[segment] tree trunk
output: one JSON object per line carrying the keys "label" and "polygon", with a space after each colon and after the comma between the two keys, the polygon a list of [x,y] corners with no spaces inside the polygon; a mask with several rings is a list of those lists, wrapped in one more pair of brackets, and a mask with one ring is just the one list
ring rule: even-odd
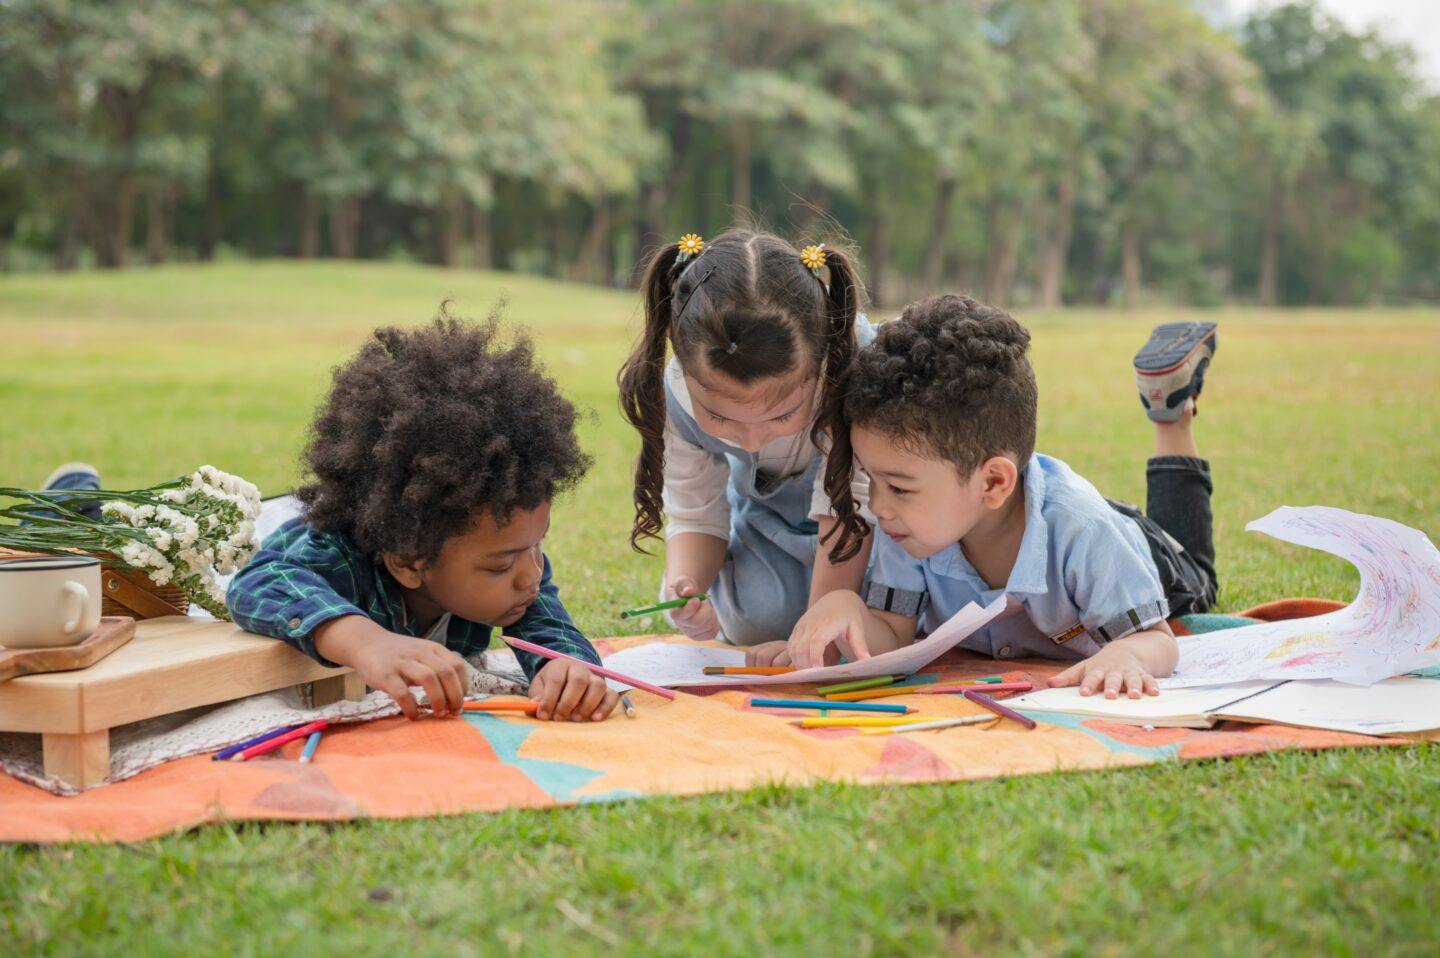
{"label": "tree trunk", "polygon": [[167,249],[167,214],[169,203],[169,191],[167,185],[155,185],[147,192],[146,237],[147,261],[153,266],[165,262]]}
{"label": "tree trunk", "polygon": [[223,211],[222,204],[223,192],[218,171],[212,162],[206,182],[205,216],[199,253],[201,259],[208,261],[213,259],[223,236]]}
{"label": "tree trunk", "polygon": [[1062,305],[1062,291],[1071,233],[1073,208],[1075,200],[1073,176],[1067,174],[1058,184],[1046,231],[1042,236],[1038,299],[1038,305],[1042,308],[1057,308]]}
{"label": "tree trunk", "polygon": [[731,134],[732,156],[732,220],[739,217],[750,211],[752,200],[752,152],[751,133],[747,124],[741,122],[732,125]]}
{"label": "tree trunk", "polygon": [[1268,209],[1261,237],[1259,260],[1258,298],[1260,306],[1269,307],[1276,305],[1278,286],[1278,244],[1281,214],[1279,201],[1273,201]]}
{"label": "tree trunk", "polygon": [[360,214],[360,203],[357,197],[345,197],[332,202],[329,223],[332,256],[343,259],[353,259],[356,253]]}
{"label": "tree trunk", "polygon": [[1012,291],[1018,260],[1019,234],[1019,211],[1012,205],[998,200],[992,203],[987,213],[988,230],[984,282],[984,298],[988,304],[998,307],[1007,306]]}
{"label": "tree trunk", "polygon": [[301,224],[298,255],[302,259],[313,259],[319,256],[321,243],[320,228],[320,218],[321,214],[319,199],[307,184],[302,189],[302,197]]}
{"label": "tree trunk", "polygon": [[121,174],[114,182],[105,209],[105,220],[100,238],[100,265],[105,268],[123,268],[127,265],[129,241],[133,230],[134,200],[134,183],[128,175]]}
{"label": "tree trunk", "polygon": [[472,248],[472,265],[475,269],[488,270],[493,268],[492,237],[492,225],[490,208],[476,204],[470,204],[470,217]]}
{"label": "tree trunk", "polygon": [[877,306],[883,305],[887,276],[888,245],[889,241],[888,218],[881,204],[877,202],[871,212],[871,232],[869,246],[869,295],[872,302]]}
{"label": "tree trunk", "polygon": [[71,198],[68,214],[64,218],[60,240],[55,252],[53,267],[58,271],[67,271],[75,269],[78,264],[80,240],[85,228],[84,222],[88,215],[86,203],[82,196],[78,194]]}
{"label": "tree trunk", "polygon": [[1121,227],[1121,250],[1124,306],[1133,307],[1140,305],[1142,287],[1142,268],[1139,226],[1132,219],[1127,219]]}
{"label": "tree trunk", "polygon": [[459,266],[459,259],[465,216],[464,202],[457,194],[444,200],[440,214],[442,221],[439,233],[439,260],[442,265],[448,268],[455,268]]}
{"label": "tree trunk", "polygon": [[938,289],[944,264],[945,245],[953,198],[958,184],[954,177],[941,178],[938,184],[922,272],[922,287],[930,295]]}
{"label": "tree trunk", "polygon": [[[603,200],[597,200],[592,209],[585,235],[581,242],[570,274],[573,279],[584,282],[594,282],[602,255],[602,247],[609,237],[611,219],[608,204]],[[602,277],[607,286],[610,278]]]}

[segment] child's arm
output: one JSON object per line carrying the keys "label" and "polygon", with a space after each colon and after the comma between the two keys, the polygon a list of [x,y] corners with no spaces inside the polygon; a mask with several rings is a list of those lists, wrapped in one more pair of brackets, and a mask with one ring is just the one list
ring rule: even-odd
{"label": "child's arm", "polygon": [[819,524],[817,549],[813,572],[808,606],[812,606],[824,596],[832,592],[841,590],[858,593],[863,582],[871,550],[873,535],[866,535],[856,555],[838,564],[831,561],[828,546],[834,544],[833,538],[827,546],[825,541],[835,524],[834,516],[820,516],[817,520]]}
{"label": "child's arm", "polygon": [[[515,655],[522,668],[531,679],[530,696],[540,703],[536,718],[579,721],[587,719],[598,721],[608,717],[619,702],[618,693],[610,690],[604,679],[575,662],[548,659],[530,652],[516,650]],[[527,609],[524,616],[505,631],[529,642],[596,664],[601,662],[598,652],[574,624],[559,598],[559,591],[553,580],[551,564],[547,556],[542,556],[543,567],[538,599]]]}
{"label": "child's arm", "polygon": [[466,685],[464,659],[439,643],[391,632],[371,619],[368,609],[375,597],[364,590],[373,577],[363,556],[336,537],[317,534],[295,519],[271,535],[260,552],[233,579],[227,592],[227,605],[235,622],[248,631],[281,639],[325,665],[351,667],[369,686],[389,693],[409,718],[417,718],[420,710],[408,687],[422,686],[437,716],[460,711]]}
{"label": "child's arm", "polygon": [[1050,687],[1080,686],[1080,695],[1090,695],[1101,690],[1107,699],[1115,699],[1122,690],[1131,698],[1139,698],[1143,695],[1157,695],[1159,691],[1155,676],[1169,676],[1178,662],[1178,646],[1169,625],[1162,622],[1151,628],[1137,632],[1108,644],[1095,654],[1049,679]]}
{"label": "child's arm", "polygon": [[[697,532],[681,532],[670,537],[666,542],[665,577],[664,596],[666,600],[692,596],[708,592],[716,580],[723,565],[728,547],[728,541],[707,533]],[[689,637],[701,640],[714,639],[713,628],[709,625],[714,615],[706,616],[703,602],[695,600],[670,613],[670,620]]]}
{"label": "child's arm", "polygon": [[797,623],[787,646],[789,662],[799,669],[833,664],[841,654],[854,661],[899,648],[914,641],[919,616],[906,616],[867,607],[860,595],[851,591],[836,591],[823,596]]}

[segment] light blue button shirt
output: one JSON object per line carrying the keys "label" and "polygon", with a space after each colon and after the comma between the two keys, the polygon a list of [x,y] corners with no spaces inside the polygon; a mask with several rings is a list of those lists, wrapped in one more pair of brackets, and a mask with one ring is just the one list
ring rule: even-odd
{"label": "light blue button shirt", "polygon": [[865,599],[871,607],[899,609],[922,593],[927,598],[920,620],[920,630],[928,634],[970,602],[986,605],[1005,593],[1010,601],[1001,616],[961,643],[961,647],[1001,659],[1027,657],[1078,659],[1091,655],[1104,643],[1156,624],[1168,615],[1168,606],[1148,544],[1138,524],[1112,508],[1092,484],[1059,460],[1036,453],[1023,473],[1026,525],[1014,567],[1003,590],[990,588],[966,557],[958,543],[926,559],[916,559],[877,528],[875,534],[875,560]]}

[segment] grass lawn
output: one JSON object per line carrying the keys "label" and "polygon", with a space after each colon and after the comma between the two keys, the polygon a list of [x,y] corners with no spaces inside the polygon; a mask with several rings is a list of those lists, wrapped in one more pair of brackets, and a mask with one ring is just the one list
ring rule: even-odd
{"label": "grass lawn", "polygon": [[[606,953],[663,954],[1278,953],[1433,954],[1440,935],[1440,751],[1432,747],[1319,753],[939,786],[754,790],[750,793],[430,820],[323,825],[217,826],[132,847],[0,848],[0,953],[279,954],[412,952],[468,955]],[[67,458],[94,461],[112,486],[143,484],[211,462],[279,493],[294,483],[305,426],[333,368],[378,324],[422,322],[448,297],[461,315],[482,316],[503,296],[507,318],[533,326],[549,370],[591,415],[583,434],[597,465],[578,492],[558,504],[549,548],[570,610],[592,635],[626,631],[609,611],[652,594],[660,563],[628,552],[629,478],[635,444],[614,403],[614,374],[640,324],[635,296],[524,277],[388,265],[266,263],[0,279],[0,484],[30,485]],[[1352,596],[1357,579],[1344,562],[1243,532],[1244,523],[1282,504],[1329,504],[1390,517],[1440,536],[1440,311],[1231,311],[1219,312],[1221,347],[1196,427],[1203,452],[1213,459],[1223,610],[1289,595]],[[1143,502],[1143,463],[1151,440],[1128,375],[1128,359],[1158,316],[1149,312],[1027,313],[1041,388],[1040,449],[1065,459],[1112,496]]]}

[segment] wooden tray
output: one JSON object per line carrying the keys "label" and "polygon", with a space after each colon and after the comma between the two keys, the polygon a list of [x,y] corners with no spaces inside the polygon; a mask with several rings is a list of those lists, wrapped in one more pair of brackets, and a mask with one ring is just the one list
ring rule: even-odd
{"label": "wooden tray", "polygon": [[82,642],[74,645],[50,648],[28,649],[0,649],[0,683],[17,676],[48,672],[66,671],[86,668],[108,655],[129,641],[135,634],[135,619],[127,616],[107,616],[102,618],[96,630]]}

